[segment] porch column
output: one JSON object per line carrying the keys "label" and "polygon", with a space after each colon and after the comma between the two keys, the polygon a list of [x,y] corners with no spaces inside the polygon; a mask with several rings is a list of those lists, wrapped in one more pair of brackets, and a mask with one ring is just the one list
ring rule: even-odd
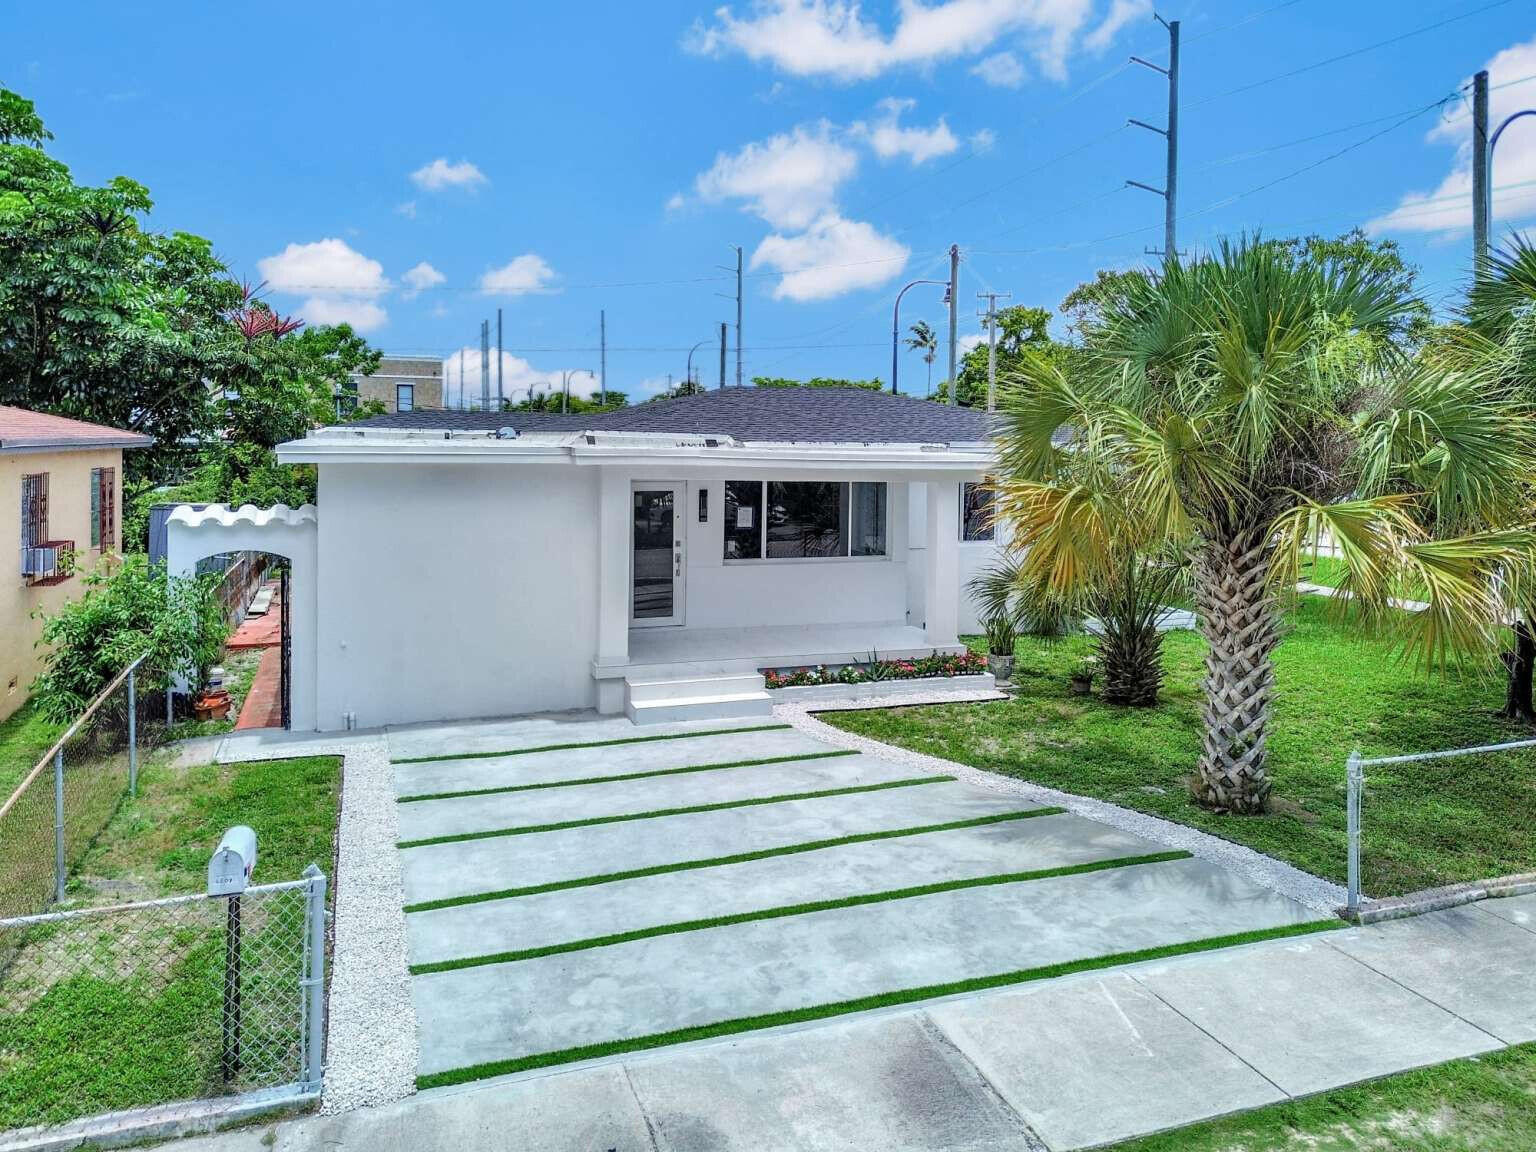
{"label": "porch column", "polygon": [[925,629],[926,641],[936,647],[958,645],[957,629],[959,592],[958,551],[959,521],[957,484],[950,482],[928,482],[925,489],[927,503],[924,594]]}
{"label": "porch column", "polygon": [[[601,468],[598,525],[598,644],[596,664],[600,667],[628,664],[631,498],[630,476],[619,468]],[[598,678],[598,711],[608,714],[623,713],[624,680],[620,678]]]}

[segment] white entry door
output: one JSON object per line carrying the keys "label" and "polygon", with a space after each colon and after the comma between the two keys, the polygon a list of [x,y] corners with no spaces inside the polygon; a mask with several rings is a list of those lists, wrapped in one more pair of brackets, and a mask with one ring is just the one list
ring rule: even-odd
{"label": "white entry door", "polygon": [[637,627],[680,625],[684,623],[686,559],[685,555],[686,519],[684,512],[685,484],[670,482],[635,482],[632,492],[631,622]]}

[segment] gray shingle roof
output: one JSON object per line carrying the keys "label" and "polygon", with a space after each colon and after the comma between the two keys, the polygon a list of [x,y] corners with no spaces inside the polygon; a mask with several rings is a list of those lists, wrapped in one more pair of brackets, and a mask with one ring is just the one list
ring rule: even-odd
{"label": "gray shingle roof", "polygon": [[568,414],[533,412],[496,413],[424,410],[380,416],[353,423],[346,427],[470,431],[510,426],[521,432],[596,431],[726,435],[742,441],[820,443],[969,443],[987,440],[990,417],[981,411],[863,388],[728,388],[600,413]]}

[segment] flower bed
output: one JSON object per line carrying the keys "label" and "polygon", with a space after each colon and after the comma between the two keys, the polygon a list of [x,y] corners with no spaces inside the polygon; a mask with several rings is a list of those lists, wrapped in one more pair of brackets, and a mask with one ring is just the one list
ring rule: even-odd
{"label": "flower bed", "polygon": [[867,664],[849,664],[833,667],[825,665],[778,670],[768,669],[764,671],[765,688],[776,689],[828,685],[857,685],[889,681],[943,678],[978,675],[987,671],[987,658],[977,653],[968,651],[956,654],[940,654],[936,651],[928,656],[901,660],[873,660]]}

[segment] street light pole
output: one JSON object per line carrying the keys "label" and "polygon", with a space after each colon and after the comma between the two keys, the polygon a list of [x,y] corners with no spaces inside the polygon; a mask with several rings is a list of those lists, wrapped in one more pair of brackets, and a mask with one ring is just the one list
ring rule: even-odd
{"label": "street light pole", "polygon": [[571,376],[584,372],[596,379],[596,373],[589,369],[575,369],[573,370],[562,370],[562,405],[561,410],[562,414],[567,413],[570,392],[569,381]]}
{"label": "street light pole", "polygon": [[712,342],[710,338],[698,342],[689,351],[687,359],[687,364],[685,376],[691,387],[693,380],[691,364],[693,355],[703,344]]}
{"label": "street light pole", "polygon": [[1486,259],[1487,247],[1490,242],[1493,225],[1493,203],[1494,159],[1496,146],[1503,132],[1515,121],[1526,116],[1536,116],[1536,108],[1528,108],[1516,112],[1503,119],[1488,138],[1487,157],[1484,183],[1486,199],[1483,215],[1484,227],[1484,250],[1480,255]]}
{"label": "street light pole", "polygon": [[947,285],[949,282],[930,279],[919,279],[906,284],[897,294],[893,308],[891,391],[893,395],[898,393],[899,349],[899,309],[902,298],[908,290],[919,285]]}

